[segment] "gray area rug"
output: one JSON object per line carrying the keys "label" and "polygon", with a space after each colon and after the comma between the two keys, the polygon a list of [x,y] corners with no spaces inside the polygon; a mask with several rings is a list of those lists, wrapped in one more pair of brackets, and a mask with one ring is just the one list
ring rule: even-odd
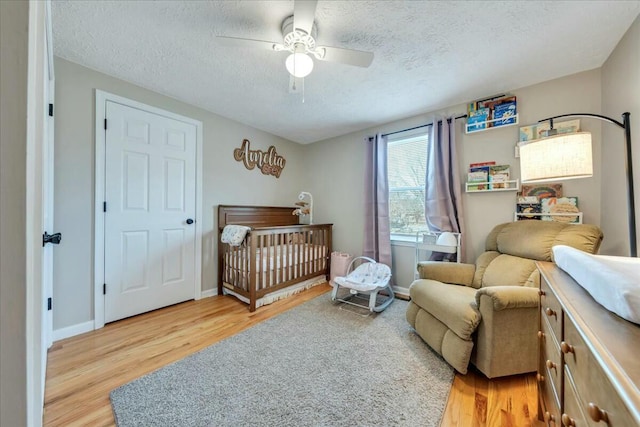
{"label": "gray area rug", "polygon": [[115,389],[110,395],[116,422],[119,427],[144,426],[439,426],[454,375],[453,370],[416,335],[405,320],[406,302],[398,299],[382,313],[364,317],[354,313],[352,308],[342,309],[332,303],[326,294],[181,360]]}

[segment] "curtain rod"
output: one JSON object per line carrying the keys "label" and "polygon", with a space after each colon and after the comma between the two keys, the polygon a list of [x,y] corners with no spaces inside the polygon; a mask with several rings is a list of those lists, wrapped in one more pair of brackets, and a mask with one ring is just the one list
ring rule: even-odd
{"label": "curtain rod", "polygon": [[[428,123],[430,124],[426,124],[406,129],[388,133],[384,134],[381,135],[385,137],[396,134],[426,127],[432,126],[432,123]],[[455,120],[462,118],[466,118],[468,116],[465,114],[452,118]],[[447,123],[451,123],[451,118],[450,117],[448,120],[447,118]],[[438,124],[442,123],[442,120],[438,120]]]}

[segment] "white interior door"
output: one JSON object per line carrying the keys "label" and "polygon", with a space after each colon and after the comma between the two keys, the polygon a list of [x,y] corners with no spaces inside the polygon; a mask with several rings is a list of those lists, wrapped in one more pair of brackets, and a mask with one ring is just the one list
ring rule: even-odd
{"label": "white interior door", "polygon": [[[45,108],[43,108],[42,175],[42,232],[54,233],[54,123],[53,110],[55,91],[55,76],[54,72],[50,0],[45,2],[45,51],[43,57],[43,91],[42,98]],[[53,342],[53,244],[45,244],[42,249],[42,302],[41,309],[43,314],[41,320],[42,324],[41,341],[41,366],[42,372],[41,387],[42,397],[44,397],[48,351]]]}
{"label": "white interior door", "polygon": [[106,204],[104,241],[105,289],[105,323],[195,298],[196,195],[196,125],[114,102],[106,101],[107,126],[105,140],[105,194]]}
{"label": "white interior door", "polygon": [[[54,132],[54,121],[53,114],[54,92],[53,66],[48,59],[46,77],[44,84],[44,98],[46,107],[44,111],[43,124],[43,163],[42,167],[43,189],[42,201],[43,217],[43,232],[54,233]],[[44,299],[43,304],[43,346],[45,350],[51,347],[53,340],[53,307],[52,303],[53,295],[53,244],[43,245],[42,270],[43,294]],[[44,356],[44,364],[46,367],[46,350]]]}

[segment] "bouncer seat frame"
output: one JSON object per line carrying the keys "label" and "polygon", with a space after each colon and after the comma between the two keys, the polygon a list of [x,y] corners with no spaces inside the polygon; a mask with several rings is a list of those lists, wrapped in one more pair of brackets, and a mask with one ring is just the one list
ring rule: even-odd
{"label": "bouncer seat frame", "polygon": [[[380,312],[387,308],[393,301],[394,297],[394,293],[390,285],[391,271],[387,265],[377,262],[373,259],[364,256],[360,256],[353,259],[349,265],[345,276],[335,277],[331,284],[333,288],[331,296],[332,301],[336,301],[367,309],[371,312]],[[349,289],[349,294],[345,297],[339,297],[338,294],[340,287]],[[386,298],[378,305],[378,293],[385,290]],[[354,301],[358,299],[368,299],[368,305],[360,304]],[[356,268],[354,268],[355,264],[359,259],[362,263]]]}

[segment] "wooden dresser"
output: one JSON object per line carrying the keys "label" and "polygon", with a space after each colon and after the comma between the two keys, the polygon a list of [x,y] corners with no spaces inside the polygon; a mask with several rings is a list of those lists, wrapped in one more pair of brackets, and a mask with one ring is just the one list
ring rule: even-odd
{"label": "wooden dresser", "polygon": [[552,263],[538,262],[538,268],[541,272],[539,350],[540,361],[537,375],[539,394],[539,417],[549,426],[590,426],[633,427],[640,426],[640,326],[625,320],[607,310],[597,302],[565,272]]}

